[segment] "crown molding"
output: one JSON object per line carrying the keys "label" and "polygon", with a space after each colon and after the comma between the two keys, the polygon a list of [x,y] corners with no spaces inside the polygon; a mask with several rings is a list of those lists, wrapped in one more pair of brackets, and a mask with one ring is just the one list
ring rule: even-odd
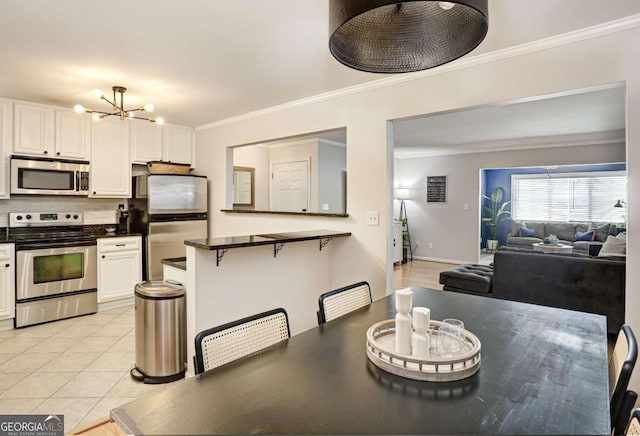
{"label": "crown molding", "polygon": [[606,132],[598,132],[586,134],[558,135],[551,136],[523,138],[462,144],[452,146],[448,149],[425,149],[414,152],[400,153],[394,152],[394,159],[406,159],[481,153],[524,150],[580,146],[611,144],[625,144],[625,130],[616,130]]}
{"label": "crown molding", "polygon": [[376,80],[297,100],[202,125],[195,128],[197,132],[286,110],[343,96],[350,95],[425,78],[488,63],[533,53],[618,32],[640,27],[640,13],[628,17],[554,36],[474,56],[465,57],[435,68],[418,72],[394,75],[383,79]]}

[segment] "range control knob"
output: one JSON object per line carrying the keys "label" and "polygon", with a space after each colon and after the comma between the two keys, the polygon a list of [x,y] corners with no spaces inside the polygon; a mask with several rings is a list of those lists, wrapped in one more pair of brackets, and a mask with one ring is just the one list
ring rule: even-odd
{"label": "range control knob", "polygon": [[28,214],[27,216],[26,214],[26,219],[29,220],[33,217],[32,216]]}
{"label": "range control knob", "polygon": [[74,216],[73,214],[73,219],[78,219],[79,217],[76,213]]}
{"label": "range control knob", "polygon": [[66,219],[70,219],[71,217],[71,215],[70,214],[66,214],[65,217]]}
{"label": "range control knob", "polygon": [[16,220],[20,221],[24,218],[20,215],[17,215],[16,218]]}

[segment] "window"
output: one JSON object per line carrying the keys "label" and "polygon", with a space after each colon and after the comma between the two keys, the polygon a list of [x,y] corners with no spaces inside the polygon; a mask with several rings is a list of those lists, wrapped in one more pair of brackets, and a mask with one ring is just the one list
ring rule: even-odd
{"label": "window", "polygon": [[625,171],[611,171],[609,172],[572,173],[513,175],[511,179],[512,189],[512,217],[516,220],[575,222],[613,222],[624,223],[626,209],[613,207],[618,199],[627,200],[627,177]]}

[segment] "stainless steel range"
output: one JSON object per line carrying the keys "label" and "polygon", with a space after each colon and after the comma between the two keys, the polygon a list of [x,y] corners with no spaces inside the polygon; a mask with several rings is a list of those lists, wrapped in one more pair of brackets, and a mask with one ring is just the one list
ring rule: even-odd
{"label": "stainless steel range", "polygon": [[9,214],[9,237],[16,245],[16,309],[15,328],[97,312],[97,271],[96,236],[82,232],[83,216],[81,212],[25,212]]}

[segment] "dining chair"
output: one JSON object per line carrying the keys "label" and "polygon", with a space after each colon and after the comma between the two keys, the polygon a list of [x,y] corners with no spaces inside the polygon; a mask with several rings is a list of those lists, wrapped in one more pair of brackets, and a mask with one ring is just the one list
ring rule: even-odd
{"label": "dining chair", "polygon": [[636,392],[629,390],[625,392],[625,394],[620,411],[617,416],[616,421],[613,425],[612,431],[612,435],[625,435],[630,419],[633,410],[638,396]]}
{"label": "dining chair", "polygon": [[632,436],[640,436],[640,408],[634,409],[625,432],[625,435]]}
{"label": "dining chair", "polygon": [[368,282],[364,281],[350,285],[322,294],[319,298],[319,309],[317,312],[318,324],[321,325],[327,322],[344,315],[359,308],[366,306],[372,303],[371,291]]}
{"label": "dining chair", "polygon": [[198,374],[244,357],[256,354],[268,347],[291,337],[287,312],[282,307],[247,317],[197,333],[195,340],[195,372]]}
{"label": "dining chair", "polygon": [[613,430],[624,403],[630,378],[637,359],[637,341],[631,329],[627,324],[623,324],[619,332],[608,367],[609,377],[610,403],[610,413],[611,429]]}

